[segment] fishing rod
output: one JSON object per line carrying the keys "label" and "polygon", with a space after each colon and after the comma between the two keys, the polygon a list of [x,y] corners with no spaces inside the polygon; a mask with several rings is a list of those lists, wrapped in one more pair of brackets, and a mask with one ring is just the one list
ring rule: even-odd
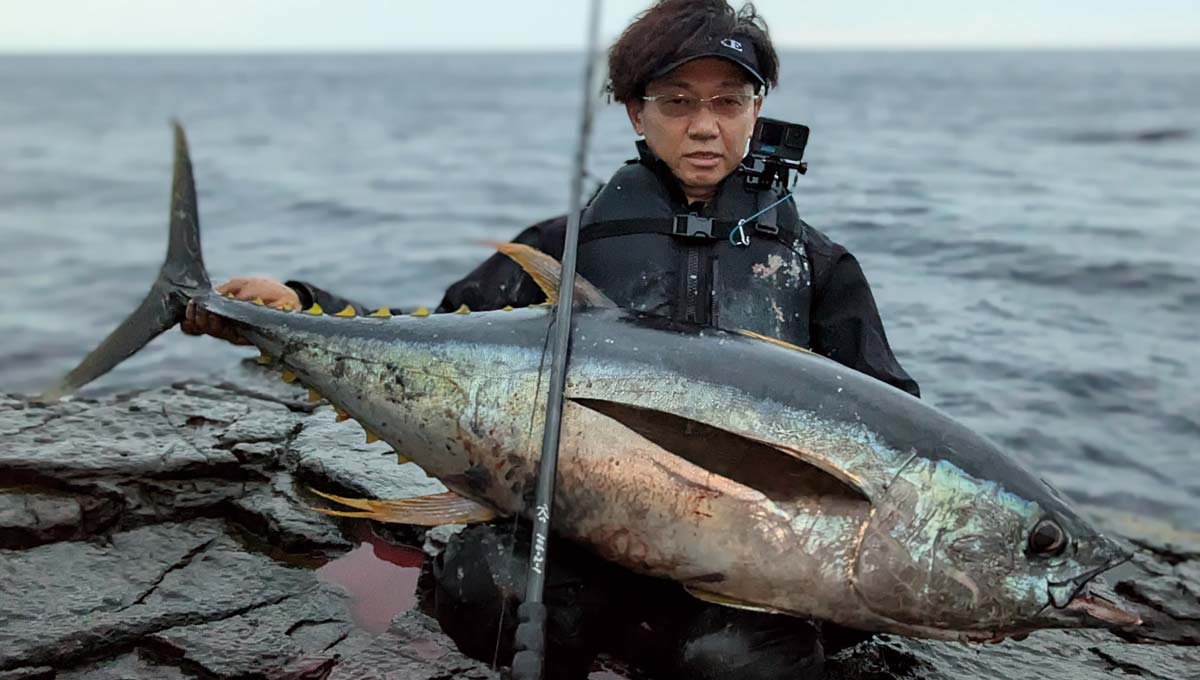
{"label": "fishing rod", "polygon": [[543,600],[548,543],[555,484],[571,326],[578,240],[580,227],[582,194],[588,145],[593,121],[593,84],[599,29],[601,0],[591,0],[583,86],[583,96],[578,143],[574,160],[557,307],[554,321],[551,368],[542,445],[536,488],[534,520],[525,597],[518,610],[518,626],[515,634],[512,673],[513,680],[541,680],[544,667],[546,610]]}

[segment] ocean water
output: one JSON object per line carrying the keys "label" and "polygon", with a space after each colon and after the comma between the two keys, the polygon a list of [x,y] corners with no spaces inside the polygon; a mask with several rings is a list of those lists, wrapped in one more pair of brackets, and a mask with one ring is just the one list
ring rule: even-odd
{"label": "ocean water", "polygon": [[[857,254],[871,281],[893,346],[930,401],[990,436],[1083,504],[1158,517],[1192,530],[1200,529],[1200,82],[1200,52],[790,53],[782,57],[783,84],[766,100],[764,114],[811,125],[810,172],[797,186],[801,215]],[[36,392],[67,370],[142,299],[164,252],[170,165],[170,117],[187,125],[196,168],[206,261],[214,279],[251,274],[304,279],[364,301],[408,307],[437,304],[443,289],[489,254],[479,241],[509,238],[529,223],[565,211],[578,112],[580,57],[572,55],[361,55],[357,56],[0,58],[0,391]],[[247,351],[171,332],[90,389],[92,393],[145,387],[223,369]],[[632,154],[633,136],[621,107],[604,106],[593,138],[590,172],[604,178]]]}

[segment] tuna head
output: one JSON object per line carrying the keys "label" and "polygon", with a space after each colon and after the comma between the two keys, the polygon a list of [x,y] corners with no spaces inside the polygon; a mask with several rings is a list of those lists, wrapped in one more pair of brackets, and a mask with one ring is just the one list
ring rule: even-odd
{"label": "tuna head", "polygon": [[[1031,478],[1019,494],[999,482],[979,480],[947,460],[934,460],[913,456],[875,502],[872,514],[861,539],[854,569],[854,588],[866,607],[894,632],[919,636],[971,640],[993,640],[1042,628],[1123,626],[1138,624],[1138,618],[1095,594],[1089,582],[1100,573],[1128,559],[1128,555],[1072,511],[1049,485]],[[1027,493],[1040,488],[1044,493]]]}

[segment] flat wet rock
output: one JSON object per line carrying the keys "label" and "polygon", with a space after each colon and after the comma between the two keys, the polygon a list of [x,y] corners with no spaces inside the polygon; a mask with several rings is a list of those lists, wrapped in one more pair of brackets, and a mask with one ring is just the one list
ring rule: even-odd
{"label": "flat wet rock", "polygon": [[[9,396],[0,397],[0,653],[0,679],[163,677],[167,678],[326,677],[361,654],[368,654],[374,670],[339,677],[431,678],[436,677],[493,677],[483,666],[461,656],[429,620],[393,627],[384,646],[355,622],[350,592],[322,580],[314,569],[357,545],[337,521],[311,511],[304,484],[350,493],[400,496],[442,489],[413,465],[398,466],[394,456],[361,444],[362,430],[352,423],[332,425],[332,408],[308,403],[303,391],[280,383],[264,370],[244,367],[218,381],[187,383],[133,394],[44,405]],[[412,649],[443,650],[426,659]]]}
{"label": "flat wet rock", "polygon": [[[332,407],[307,401],[305,389],[280,383],[271,371],[244,365],[218,378],[110,397],[43,405],[0,394],[0,666],[0,680],[62,678],[494,678],[498,675],[458,652],[430,618],[414,610],[396,617],[384,633],[371,633],[355,620],[351,591],[321,579],[315,568],[354,549],[359,542],[347,526],[307,508],[319,502],[306,488],[343,494],[393,498],[445,490],[412,464],[400,465],[385,443],[366,444],[356,423],[336,423]],[[1200,678],[1200,539],[1141,519],[1095,512],[1097,519],[1138,547],[1137,559],[1112,581],[1118,593],[1142,613],[1147,625],[1121,636],[1099,631],[1037,632],[1024,641],[983,647],[883,637],[843,652],[829,662],[833,677],[864,678],[919,677],[1096,678],[1136,675],[1152,678]],[[427,545],[435,550],[451,529],[438,528]]]}

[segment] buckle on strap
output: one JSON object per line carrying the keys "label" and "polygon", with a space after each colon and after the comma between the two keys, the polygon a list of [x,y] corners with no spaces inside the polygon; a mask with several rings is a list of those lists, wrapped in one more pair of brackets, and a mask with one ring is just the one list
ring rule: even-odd
{"label": "buckle on strap", "polygon": [[714,222],[713,218],[702,217],[694,214],[675,215],[672,235],[694,238],[710,239],[714,238]]}
{"label": "buckle on strap", "polygon": [[780,229],[777,225],[773,224],[755,223],[755,231],[768,234],[772,236],[778,236]]}

